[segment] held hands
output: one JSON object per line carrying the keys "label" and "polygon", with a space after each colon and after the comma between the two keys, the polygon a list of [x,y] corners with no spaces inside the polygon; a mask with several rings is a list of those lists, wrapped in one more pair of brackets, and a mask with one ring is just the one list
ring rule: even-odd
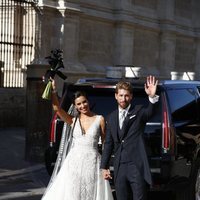
{"label": "held hands", "polygon": [[110,170],[108,169],[103,169],[102,172],[103,178],[107,180],[112,179],[112,177],[110,173]]}
{"label": "held hands", "polygon": [[145,91],[148,96],[153,97],[155,96],[157,88],[158,80],[157,81],[155,77],[150,75],[149,77],[148,75],[144,88],[145,86]]}

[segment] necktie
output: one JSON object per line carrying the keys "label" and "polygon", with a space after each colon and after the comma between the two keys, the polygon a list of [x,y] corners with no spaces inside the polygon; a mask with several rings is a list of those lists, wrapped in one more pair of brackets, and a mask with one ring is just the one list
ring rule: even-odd
{"label": "necktie", "polygon": [[125,114],[126,112],[127,111],[123,110],[120,112],[119,125],[120,129],[121,129],[125,118]]}

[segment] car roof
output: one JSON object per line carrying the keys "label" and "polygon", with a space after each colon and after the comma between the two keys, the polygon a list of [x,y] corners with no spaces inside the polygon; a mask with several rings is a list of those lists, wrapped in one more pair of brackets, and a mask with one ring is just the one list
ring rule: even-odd
{"label": "car roof", "polygon": [[[133,84],[144,84],[146,80],[146,78],[124,78],[119,79],[105,78],[82,78],[84,79],[80,79],[75,83],[77,84],[86,85],[90,85],[95,84],[93,85],[101,84],[110,85],[114,85],[118,83],[120,81],[128,81],[132,83]],[[191,85],[191,84],[195,85],[199,85],[200,83],[200,81],[196,80],[161,80],[163,79],[159,80],[159,85]]]}
{"label": "car roof", "polygon": [[[142,77],[144,78],[123,78],[119,79],[113,78],[84,78],[80,79],[75,83],[71,83],[72,86],[77,87],[81,87],[88,88],[86,87],[99,88],[115,88],[117,83],[120,81],[127,81],[132,83],[134,89],[135,88],[144,88],[144,84],[146,81],[146,77]],[[158,85],[158,89],[167,88],[182,88],[194,86],[200,86],[200,81],[176,80],[164,80],[160,79]]]}

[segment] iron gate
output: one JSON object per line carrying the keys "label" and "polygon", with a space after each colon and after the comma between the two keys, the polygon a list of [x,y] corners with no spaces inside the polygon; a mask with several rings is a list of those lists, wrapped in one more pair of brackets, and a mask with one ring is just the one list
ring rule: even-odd
{"label": "iron gate", "polygon": [[35,13],[34,6],[37,2],[34,0],[1,0],[0,3],[0,48],[0,87],[23,87],[24,85],[26,74],[26,67],[33,59],[34,46],[35,38]]}

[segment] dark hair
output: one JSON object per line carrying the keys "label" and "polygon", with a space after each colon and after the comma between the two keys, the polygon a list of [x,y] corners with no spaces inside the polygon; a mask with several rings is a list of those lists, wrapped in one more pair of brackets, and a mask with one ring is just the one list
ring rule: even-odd
{"label": "dark hair", "polygon": [[117,94],[120,89],[128,90],[131,94],[133,93],[133,89],[131,83],[129,82],[122,81],[118,82],[116,86],[115,93]]}
{"label": "dark hair", "polygon": [[73,96],[72,100],[73,104],[75,104],[75,100],[81,96],[83,96],[87,99],[88,99],[87,96],[87,94],[83,91],[76,91]]}

